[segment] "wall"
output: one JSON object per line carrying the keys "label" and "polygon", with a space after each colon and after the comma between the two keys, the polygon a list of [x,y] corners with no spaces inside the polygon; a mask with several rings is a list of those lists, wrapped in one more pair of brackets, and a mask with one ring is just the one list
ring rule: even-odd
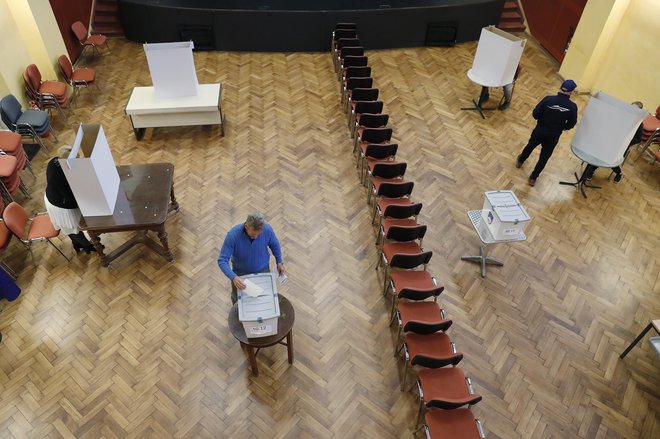
{"label": "wall", "polygon": [[26,1],[0,0],[0,39],[3,43],[0,47],[0,78],[0,90],[3,94],[10,93],[26,104],[22,74],[26,67],[32,63],[36,64],[41,72],[44,79],[57,79],[55,66],[57,62],[57,57],[66,51],[63,41],[48,0],[32,0]]}
{"label": "wall", "polygon": [[82,50],[81,46],[70,28],[73,23],[80,20],[88,30],[93,0],[49,0],[53,12],[57,20],[60,32],[67,50],[68,55],[73,63],[77,60]]}
{"label": "wall", "polygon": [[660,57],[657,52],[660,47],[660,0],[631,0],[629,5],[613,38],[606,55],[601,63],[599,70],[594,82],[594,89],[601,89],[628,102],[641,99],[647,109],[653,112],[660,103]]}
{"label": "wall", "polygon": [[561,66],[559,73],[562,77],[574,79],[578,84],[580,91],[592,92],[601,90],[626,102],[641,100],[649,110],[654,110],[660,103],[660,59],[655,53],[660,45],[660,27],[657,22],[657,18],[660,14],[660,0],[589,0],[586,6],[566,57]]}

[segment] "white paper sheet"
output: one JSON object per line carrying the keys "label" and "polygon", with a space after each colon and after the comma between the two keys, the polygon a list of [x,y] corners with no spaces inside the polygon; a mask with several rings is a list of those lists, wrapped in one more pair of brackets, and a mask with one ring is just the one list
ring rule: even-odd
{"label": "white paper sheet", "polygon": [[265,291],[264,290],[264,289],[258,285],[248,279],[244,279],[244,283],[246,287],[243,291],[247,294],[253,297],[257,297],[258,296]]}

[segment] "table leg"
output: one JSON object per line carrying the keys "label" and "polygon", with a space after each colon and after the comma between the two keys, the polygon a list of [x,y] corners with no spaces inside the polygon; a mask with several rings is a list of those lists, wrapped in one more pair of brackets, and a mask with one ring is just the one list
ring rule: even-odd
{"label": "table leg", "polygon": [[146,128],[134,128],[134,132],[135,136],[138,141],[142,140],[146,131]]}
{"label": "table leg", "polygon": [[175,260],[174,256],[170,250],[168,244],[168,235],[165,230],[165,225],[161,224],[158,228],[158,237],[160,240],[164,251],[164,255],[168,262],[174,262]]}
{"label": "table leg", "polygon": [[103,267],[107,267],[111,264],[107,256],[103,251],[104,247],[100,240],[100,235],[97,233],[92,231],[88,231],[91,240],[101,260],[101,264]]}
{"label": "table leg", "polygon": [[255,352],[253,347],[249,345],[245,344],[241,342],[242,347],[247,351],[249,359],[251,369],[252,373],[253,376],[258,377],[259,375],[258,367],[257,365]]}
{"label": "table leg", "polygon": [[180,211],[180,208],[178,203],[175,197],[173,183],[172,183],[170,195],[171,203],[170,201],[171,206],[171,210],[172,209],[178,212]]}
{"label": "table leg", "polygon": [[481,266],[481,276],[486,278],[486,268],[487,264],[499,266],[503,266],[502,262],[487,256],[487,247],[483,245],[480,245],[480,256],[465,256],[461,257],[461,260],[475,262],[479,263]]}
{"label": "table leg", "polygon": [[289,364],[293,364],[294,357],[293,348],[292,333],[292,329],[287,335],[287,348],[288,360]]}
{"label": "table leg", "polygon": [[624,358],[629,352],[646,334],[652,327],[652,323],[649,323],[644,329],[626,349],[621,355],[620,353],[620,358]]}

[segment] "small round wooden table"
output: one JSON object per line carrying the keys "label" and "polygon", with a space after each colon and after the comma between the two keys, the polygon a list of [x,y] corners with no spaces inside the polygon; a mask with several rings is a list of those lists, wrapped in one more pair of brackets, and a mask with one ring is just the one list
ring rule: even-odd
{"label": "small round wooden table", "polygon": [[289,300],[282,295],[278,295],[279,300],[280,314],[278,321],[278,332],[274,335],[265,337],[247,338],[243,325],[239,320],[238,315],[238,304],[234,304],[229,312],[228,321],[229,328],[233,335],[248,352],[251,369],[254,376],[258,376],[259,372],[256,360],[256,355],[261,348],[269,347],[277,344],[281,344],[287,346],[288,360],[289,364],[293,363],[294,356],[293,352],[292,329],[295,318],[294,310]]}

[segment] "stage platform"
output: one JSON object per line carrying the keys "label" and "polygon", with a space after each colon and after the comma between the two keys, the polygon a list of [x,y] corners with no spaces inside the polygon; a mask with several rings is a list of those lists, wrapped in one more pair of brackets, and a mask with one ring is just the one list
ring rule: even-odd
{"label": "stage platform", "polygon": [[130,40],[143,43],[169,42],[193,40],[197,50],[311,52],[329,50],[331,31],[337,22],[353,22],[358,24],[359,36],[366,50],[373,49],[451,45],[455,43],[477,40],[482,27],[498,23],[505,0],[242,0],[119,0],[119,10],[126,37]]}

